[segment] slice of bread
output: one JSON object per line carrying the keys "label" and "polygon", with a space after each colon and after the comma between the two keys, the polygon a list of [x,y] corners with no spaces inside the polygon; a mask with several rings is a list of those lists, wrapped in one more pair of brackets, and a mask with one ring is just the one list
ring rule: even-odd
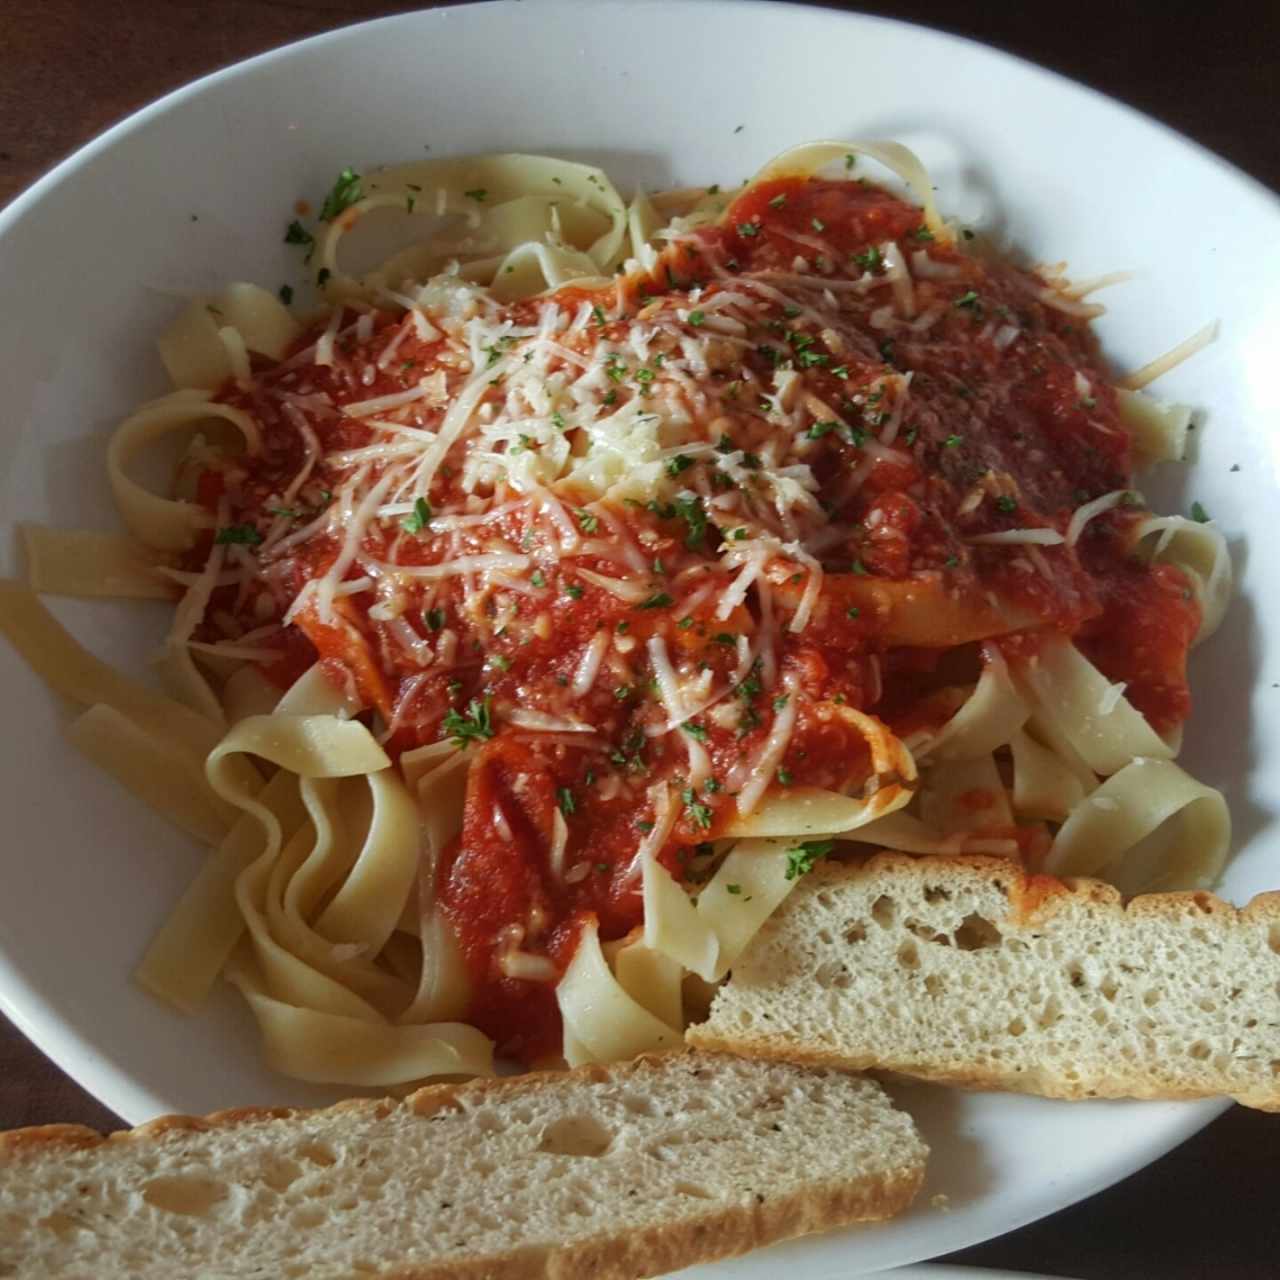
{"label": "slice of bread", "polygon": [[1013,1090],[1062,1098],[1116,1097],[1178,1099],[1225,1095],[1254,1108],[1280,1111],[1280,893],[1263,894],[1242,911],[1205,892],[1150,895],[1124,904],[1115,890],[1100,883],[1027,876],[1017,864],[998,859],[879,855],[861,865],[832,863],[816,867],[755,939],[714,1001],[707,1021],[690,1029],[686,1039],[700,1047],[852,1069],[878,1068],[971,1088]]}
{"label": "slice of bread", "polygon": [[398,1280],[627,1280],[728,1256],[803,1233],[889,1217],[907,1207],[921,1184],[927,1151],[908,1116],[895,1110],[877,1083],[838,1072],[683,1052],[601,1068],[425,1088],[403,1101],[358,1100],[320,1111],[233,1111],[200,1119],[169,1117],[107,1139],[79,1126],[53,1126],[0,1134],[0,1276],[66,1280],[394,1277]]}

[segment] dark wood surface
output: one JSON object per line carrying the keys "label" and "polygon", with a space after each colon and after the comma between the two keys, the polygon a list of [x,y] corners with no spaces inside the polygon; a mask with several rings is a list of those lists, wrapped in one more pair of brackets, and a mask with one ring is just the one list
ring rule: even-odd
{"label": "dark wood surface", "polygon": [[[421,6],[380,4],[373,0],[0,0],[0,205],[93,135],[157,95],[210,70],[272,47],[353,21]],[[1280,188],[1280,132],[1275,122],[1280,51],[1280,3],[1170,4],[1078,0],[1069,10],[1033,3],[956,3],[952,0],[903,0],[895,4],[826,6],[865,9],[949,29],[1026,56],[1139,107],[1220,153],[1273,188]],[[953,1262],[1097,1280],[1260,1280],[1280,1275],[1280,1230],[1273,1153],[1280,1145],[1280,1119],[1235,1108],[1175,1152],[1116,1187],[1039,1223],[948,1259]],[[65,1120],[112,1128],[117,1120],[0,1018],[0,1128]]]}

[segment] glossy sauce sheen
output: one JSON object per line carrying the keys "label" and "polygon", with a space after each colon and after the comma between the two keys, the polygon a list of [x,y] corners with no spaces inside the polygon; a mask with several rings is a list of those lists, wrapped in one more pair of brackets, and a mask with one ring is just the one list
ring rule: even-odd
{"label": "glossy sauce sheen", "polygon": [[[1085,323],[1042,301],[1044,280],[934,241],[915,208],[868,184],[788,179],[761,184],[735,200],[720,223],[672,246],[655,272],[595,296],[567,287],[555,299],[568,314],[598,301],[596,319],[560,342],[588,357],[602,341],[621,351],[607,380],[614,399],[675,396],[661,361],[640,362],[626,347],[630,328],[666,317],[667,329],[705,338],[712,301],[745,279],[764,280],[786,297],[788,277],[847,282],[884,275],[883,245],[896,243],[911,266],[915,325],[891,323],[860,302],[823,329],[788,303],[753,294],[750,331],[697,379],[709,402],[693,409],[690,439],[718,444],[709,458],[673,462],[677,485],[739,452],[748,471],[778,431],[765,400],[779,369],[796,371],[813,423],[795,447],[818,484],[814,519],[837,533],[821,542],[822,598],[807,627],[787,630],[809,575],[805,563],[780,553],[769,561],[772,606],[780,622],[773,657],[739,674],[738,636],[759,643],[761,604],[756,588],[726,620],[712,614],[735,572],[720,561],[736,519],[696,520],[670,500],[580,508],[570,486],[557,493],[587,542],[625,535],[644,552],[643,572],[591,551],[539,560],[548,535],[511,490],[481,496],[514,509],[484,527],[487,544],[527,550],[539,567],[501,604],[470,605],[458,580],[408,582],[402,618],[421,642],[454,648],[425,667],[395,628],[379,618],[373,591],[339,597],[333,619],[305,607],[275,640],[282,657],[270,672],[284,685],[320,655],[345,669],[388,726],[392,752],[438,740],[480,703],[494,735],[475,734],[463,830],[439,871],[439,898],[460,939],[475,989],[470,1019],[526,1063],[558,1052],[560,1031],[552,984],[502,976],[501,947],[548,956],[562,972],[588,914],[609,940],[642,923],[635,850],[655,817],[648,789],[665,779],[679,798],[679,818],[659,857],[672,872],[696,880],[706,847],[734,811],[735,767],[757,755],[788,699],[798,699],[796,727],[772,785],[860,789],[870,770],[866,744],[838,713],[842,705],[874,713],[900,734],[937,726],[956,708],[955,689],[977,677],[977,641],[996,636],[1016,662],[1047,632],[1067,632],[1161,732],[1177,726],[1189,711],[1184,659],[1198,616],[1180,572],[1131,557],[1128,534],[1140,511],[1121,506],[1091,521],[1077,547],[973,546],[976,534],[1041,527],[1063,531],[1075,507],[1131,483],[1130,447],[1108,374]],[[244,631],[281,616],[302,589],[336,560],[342,531],[324,528],[281,553],[271,550],[273,526],[313,521],[356,466],[327,457],[374,439],[366,424],[301,402],[317,392],[338,406],[398,392],[442,371],[438,401],[417,403],[401,420],[433,429],[472,370],[445,339],[421,341],[403,317],[380,313],[365,344],[339,343],[334,365],[265,368],[253,394],[225,393],[264,423],[263,455],[229,464],[200,490],[209,507],[225,495],[235,519],[267,536],[255,587],[217,592],[212,610],[244,618]],[[660,637],[675,667],[731,692],[689,728],[711,761],[710,785],[688,789],[684,733],[645,734],[666,719],[646,655],[650,637]],[[401,566],[438,564],[460,553],[447,534],[410,533],[397,518],[369,524],[362,553]],[[510,707],[575,719],[596,730],[590,741],[511,728]],[[308,458],[296,414],[302,413],[325,454],[284,516],[278,498]],[[465,510],[457,453],[437,475],[429,496],[434,513]],[[609,662],[585,695],[571,694],[584,652],[603,628],[610,635]],[[578,574],[583,570],[645,583],[644,600],[625,601]],[[925,630],[893,622],[901,601],[923,593],[931,603]],[[555,810],[569,829],[562,876],[547,865]],[[508,309],[516,324],[536,325],[542,298]],[[289,414],[272,392],[287,387],[302,399]],[[709,493],[751,488],[713,475]],[[883,309],[893,295],[877,286],[873,301]],[[393,340],[397,358],[375,364]],[[878,443],[896,415],[894,439]]]}

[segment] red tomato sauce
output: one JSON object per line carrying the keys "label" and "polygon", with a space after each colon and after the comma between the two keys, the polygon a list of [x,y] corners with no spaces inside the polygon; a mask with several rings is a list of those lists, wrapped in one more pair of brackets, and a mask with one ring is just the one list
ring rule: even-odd
{"label": "red tomato sauce", "polygon": [[[643,361],[626,345],[638,326],[677,321],[691,338],[710,334],[718,305],[753,280],[785,298],[789,280],[823,278],[844,297],[885,296],[891,242],[909,271],[911,323],[880,327],[875,309],[822,329],[800,308],[758,294],[755,327],[716,338],[698,384],[717,398],[714,422],[693,417],[702,452],[667,458],[667,475],[710,480],[698,497],[598,504],[562,485],[556,493],[578,549],[548,558],[547,517],[504,488],[485,499],[501,512],[486,525],[435,533],[415,506],[367,526],[329,613],[302,595],[345,554],[341,527],[328,519],[353,473],[371,489],[385,464],[363,458],[374,430],[343,407],[401,393],[438,377],[438,393],[415,402],[401,427],[433,433],[471,368],[445,337],[422,338],[404,316],[377,311],[365,342],[354,339],[355,312],[343,316],[331,365],[307,359],[318,329],[245,392],[227,387],[221,398],[257,418],[264,450],[205,473],[198,494],[209,510],[229,508],[257,575],[216,589],[201,639],[219,639],[285,619],[291,624],[256,642],[281,650],[266,674],[286,686],[319,655],[379,713],[392,755],[455,734],[474,747],[461,833],[438,869],[438,898],[459,939],[474,991],[469,1017],[513,1056],[529,1063],[559,1050],[554,984],[506,974],[503,955],[545,956],[562,973],[590,916],[605,940],[624,936],[643,919],[635,852],[655,820],[651,789],[668,785],[679,810],[660,861],[688,880],[734,813],[743,762],[756,759],[791,697],[797,721],[770,787],[860,788],[871,768],[867,745],[838,709],[869,711],[904,736],[940,727],[980,671],[979,642],[992,636],[1015,663],[1047,632],[1068,633],[1162,733],[1182,722],[1189,708],[1184,661],[1199,615],[1182,574],[1131,554],[1132,512],[1118,508],[1091,521],[1077,547],[984,545],[972,539],[1017,529],[1063,531],[1076,507],[1131,484],[1130,446],[1108,370],[1086,323],[1050,303],[1046,280],[934,239],[916,208],[869,184],[777,179],[735,199],[721,221],[672,246],[654,271],[598,293],[567,286],[553,300],[568,314],[594,307],[592,321],[556,339],[584,362],[601,340],[612,344],[603,404],[643,402],[668,375],[655,354]],[[739,570],[723,560],[742,537],[713,501],[727,494],[743,513],[761,509],[762,456],[779,441],[780,371],[795,372],[810,424],[797,442],[828,537],[809,561],[780,547],[760,572],[781,625],[769,650],[759,587],[721,619],[715,606]],[[671,663],[720,694],[681,728],[667,733],[660,672],[650,647],[660,642]],[[438,471],[425,498],[428,516],[474,514],[464,445]],[[518,588],[479,591],[470,571],[432,576],[437,566],[495,552],[517,563]],[[824,578],[808,625],[790,629],[816,561]],[[387,564],[411,571],[392,609],[377,576]],[[576,692],[588,651],[605,636],[607,656],[587,688]],[[536,326],[543,298],[506,308],[511,325]],[[686,776],[694,750],[705,751],[710,781],[691,789]],[[1044,845],[1042,826],[1010,832],[1029,853]],[[530,715],[591,734],[524,727]],[[483,403],[497,412],[506,393],[497,376]],[[624,565],[603,541],[619,536],[632,548]],[[625,598],[600,580],[648,584]],[[497,344],[485,357],[498,369],[509,348]],[[567,834],[553,867],[558,813]],[[586,451],[582,432],[566,426],[572,449]],[[912,599],[933,601],[923,623]]]}

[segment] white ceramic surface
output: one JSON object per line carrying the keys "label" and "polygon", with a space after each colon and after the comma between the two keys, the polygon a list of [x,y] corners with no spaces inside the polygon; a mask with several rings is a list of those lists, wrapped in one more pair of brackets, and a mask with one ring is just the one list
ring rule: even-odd
{"label": "white ceramic surface", "polygon": [[[280,238],[295,198],[323,194],[338,170],[449,152],[521,149],[595,160],[626,185],[737,181],[785,145],[820,136],[898,137],[930,162],[944,209],[1003,233],[1033,258],[1068,259],[1079,277],[1128,266],[1138,279],[1113,295],[1102,331],[1120,367],[1134,367],[1215,317],[1223,324],[1219,344],[1167,378],[1161,391],[1205,407],[1192,468],[1169,468],[1146,487],[1166,507],[1183,511],[1194,495],[1222,522],[1235,547],[1242,591],[1221,632],[1193,662],[1200,697],[1183,758],[1204,779],[1228,792],[1239,836],[1225,891],[1238,900],[1280,882],[1280,658],[1280,559],[1273,552],[1280,442],[1280,384],[1272,366],[1280,335],[1280,212],[1275,198],[1209,154],[1131,111],[1025,63],[949,36],[871,18],[767,4],[529,0],[415,14],[336,32],[251,60],[175,93],[96,140],[0,214],[0,295],[7,301],[0,345],[0,522],[113,525],[102,467],[105,432],[135,403],[164,389],[151,341],[184,294],[234,278],[298,283],[301,266]],[[247,1102],[317,1102],[337,1095],[273,1077],[259,1065],[247,1014],[224,992],[198,1020],[179,1020],[128,984],[129,968],[196,866],[197,850],[66,749],[58,732],[65,714],[5,646],[0,649],[7,731],[0,735],[0,808],[7,826],[0,896],[0,1007],[57,1062],[128,1120]],[[1004,1231],[1090,1194],[1166,1151],[1217,1113],[1214,1105],[1068,1104],[917,1088],[901,1089],[935,1152],[917,1210],[888,1227],[803,1241],[696,1274],[764,1280],[784,1267],[805,1280],[842,1277],[935,1255]],[[165,608],[57,603],[57,612],[101,655],[136,669],[162,629]]]}

